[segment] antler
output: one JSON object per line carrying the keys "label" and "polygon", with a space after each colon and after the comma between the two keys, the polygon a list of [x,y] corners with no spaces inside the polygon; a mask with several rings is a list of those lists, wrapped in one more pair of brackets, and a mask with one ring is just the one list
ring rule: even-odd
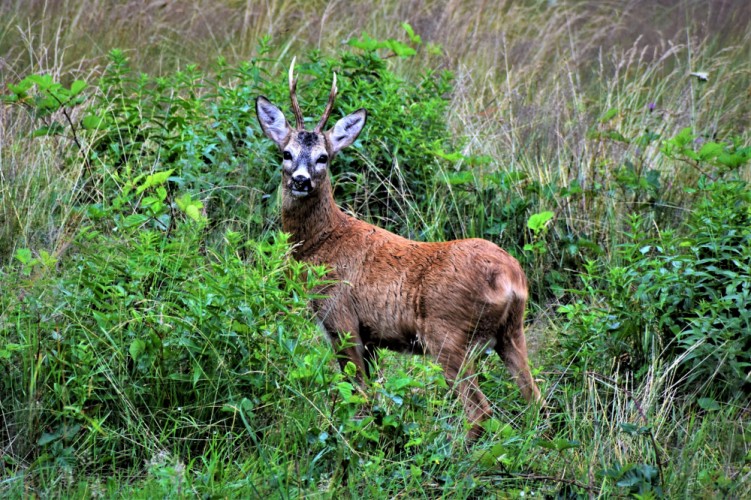
{"label": "antler", "polygon": [[294,75],[295,58],[294,56],[289,70],[289,78],[290,96],[292,107],[293,112],[295,116],[297,129],[304,129],[304,122],[302,113],[297,99],[296,92],[297,79]]}
{"label": "antler", "polygon": [[327,122],[333,108],[333,107],[337,92],[336,81],[336,74],[334,72],[332,85],[327,104],[322,117],[314,131],[320,133]]}

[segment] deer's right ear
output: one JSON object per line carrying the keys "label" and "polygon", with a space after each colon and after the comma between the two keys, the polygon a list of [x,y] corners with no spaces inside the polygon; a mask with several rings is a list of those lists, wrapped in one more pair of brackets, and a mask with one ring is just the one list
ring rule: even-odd
{"label": "deer's right ear", "polygon": [[333,152],[333,154],[352,144],[362,130],[365,124],[367,116],[366,110],[362,108],[353,113],[344,117],[337,121],[333,128],[326,133],[329,139]]}
{"label": "deer's right ear", "polygon": [[276,143],[282,149],[290,133],[290,127],[283,113],[274,105],[263,96],[259,96],[256,100],[256,109],[258,121],[266,136]]}

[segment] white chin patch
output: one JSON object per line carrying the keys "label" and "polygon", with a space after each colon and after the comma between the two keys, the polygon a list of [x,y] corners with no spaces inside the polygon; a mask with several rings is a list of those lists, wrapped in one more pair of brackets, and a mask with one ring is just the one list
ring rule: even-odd
{"label": "white chin patch", "polygon": [[305,197],[309,195],[309,191],[299,191],[292,189],[290,189],[290,193],[295,197],[300,198]]}

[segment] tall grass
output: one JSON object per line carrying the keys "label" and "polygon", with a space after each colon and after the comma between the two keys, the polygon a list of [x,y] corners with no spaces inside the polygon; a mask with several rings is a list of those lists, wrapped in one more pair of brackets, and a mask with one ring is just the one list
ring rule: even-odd
{"label": "tall grass", "polygon": [[[9,371],[0,404],[0,493],[14,495],[123,496],[395,496],[584,495],[749,496],[751,484],[748,393],[718,403],[710,393],[685,388],[685,360],[665,357],[668,346],[648,343],[640,370],[596,350],[583,361],[569,351],[583,331],[606,331],[607,279],[618,276],[592,270],[591,261],[608,270],[628,265],[623,247],[646,248],[633,240],[633,216],[658,233],[680,231],[687,212],[698,212],[696,191],[704,166],[666,156],[661,143],[689,126],[696,140],[751,145],[751,15],[744,0],[655,2],[467,1],[362,2],[275,0],[267,2],[36,0],[0,4],[0,93],[29,74],[44,73],[63,83],[81,79],[93,83],[104,73],[109,50],[122,47],[135,71],[162,77],[196,64],[208,74],[221,56],[229,67],[259,56],[259,39],[270,36],[272,52],[261,55],[263,76],[282,85],[290,56],[316,48],[332,58],[365,32],[378,39],[406,39],[401,22],[408,22],[423,39],[414,58],[389,60],[389,68],[406,81],[418,81],[427,68],[451,70],[455,78],[444,122],[462,155],[433,163],[423,191],[408,188],[413,171],[397,154],[387,169],[364,152],[345,161],[362,169],[337,175],[346,209],[420,240],[479,235],[503,244],[523,261],[534,291],[527,326],[535,372],[545,386],[548,408],[540,414],[525,410],[498,359],[480,358],[480,383],[495,405],[487,436],[468,451],[462,437],[461,411],[435,365],[421,359],[387,355],[365,402],[334,367],[332,356],[303,310],[305,279],[279,246],[243,245],[241,234],[267,241],[274,226],[273,197],[232,195],[217,211],[224,217],[211,228],[188,220],[165,242],[157,229],[138,232],[121,225],[109,236],[79,201],[92,195],[85,162],[72,160],[70,136],[31,137],[35,117],[16,106],[0,106],[0,275],[6,288],[0,320],[0,367]],[[538,234],[525,225],[530,214],[551,209],[556,219]],[[576,301],[576,292],[591,293],[574,320],[556,309]],[[76,406],[94,393],[109,411],[103,419],[86,421],[103,406]],[[160,167],[145,152],[130,166],[147,174]],[[259,221],[237,221],[238,216],[266,203]],[[246,171],[262,168],[262,150],[253,150]],[[33,249],[34,266],[18,262],[22,249]],[[369,136],[372,150],[388,150],[385,138]],[[70,429],[69,422],[86,422],[87,437]],[[160,358],[159,344],[186,357]],[[66,425],[46,429],[50,414]],[[734,175],[751,182],[748,165]],[[645,181],[652,171],[659,174],[657,185]],[[233,162],[228,178],[241,179]],[[598,349],[597,339],[577,350]],[[707,72],[707,81],[690,73]]]}
{"label": "tall grass", "polygon": [[[614,182],[614,172],[627,160],[636,158],[645,165],[657,160],[654,148],[643,151],[636,144],[592,139],[592,131],[611,129],[630,139],[647,129],[668,136],[687,126],[703,136],[725,138],[745,133],[751,123],[747,102],[751,53],[750,17],[743,1],[714,2],[682,1],[662,7],[646,1],[616,2],[507,2],[492,5],[486,2],[418,2],[388,4],[325,2],[123,2],[114,7],[100,0],[9,2],[0,7],[4,23],[0,30],[1,74],[3,81],[19,80],[19,75],[42,72],[71,77],[92,76],[104,63],[103,57],[112,48],[124,48],[134,69],[157,74],[194,63],[210,68],[219,55],[232,62],[246,59],[253,54],[259,37],[270,35],[280,47],[274,72],[283,73],[288,57],[303,47],[318,46],[325,52],[337,51],[344,41],[366,31],[379,38],[402,38],[401,22],[409,21],[426,42],[442,48],[439,52],[424,48],[409,65],[397,62],[394,67],[408,77],[424,67],[444,66],[456,72],[457,83],[449,118],[454,134],[466,139],[465,152],[493,157],[493,168],[524,171],[543,184],[553,182],[565,187],[575,180],[583,190]],[[628,213],[633,207],[601,197],[584,197],[575,204],[550,200],[569,228],[577,228],[599,242],[612,239],[609,213]],[[664,177],[675,178],[669,185],[682,184],[682,176],[667,164]],[[664,203],[680,205],[681,190],[673,189]],[[698,70],[710,74],[706,83],[688,75]],[[599,120],[612,109],[617,113],[605,124]]]}

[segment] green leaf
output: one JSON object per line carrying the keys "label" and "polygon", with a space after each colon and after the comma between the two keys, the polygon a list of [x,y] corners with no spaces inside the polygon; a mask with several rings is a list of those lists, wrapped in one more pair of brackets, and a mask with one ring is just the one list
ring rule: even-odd
{"label": "green leaf", "polygon": [[8,88],[15,94],[20,97],[25,97],[27,92],[34,84],[30,79],[25,78],[15,85],[13,84],[8,84]]}
{"label": "green leaf", "polygon": [[78,94],[86,88],[86,82],[82,80],[76,80],[71,84],[70,88],[70,92],[71,96],[74,96]]}
{"label": "green leaf", "polygon": [[460,185],[473,184],[475,180],[473,172],[469,171],[463,171],[459,172],[451,172],[446,175],[448,183],[451,185]]}
{"label": "green leaf", "polygon": [[372,52],[376,50],[385,46],[383,43],[371,37],[367,33],[363,33],[359,39],[350,39],[347,43],[349,46],[363,50],[367,52]]}
{"label": "green leaf", "polygon": [[416,53],[415,49],[403,43],[396,40],[387,40],[387,47],[393,51],[397,56],[403,58],[415,55]]}
{"label": "green leaf", "polygon": [[123,224],[125,228],[130,228],[137,227],[143,224],[150,219],[148,215],[142,214],[132,214],[124,219]]}
{"label": "green leaf", "polygon": [[409,23],[405,22],[400,24],[407,34],[411,42],[417,45],[423,44],[420,36],[415,34],[414,30]]}
{"label": "green leaf", "polygon": [[506,465],[509,461],[508,450],[502,443],[496,443],[491,448],[475,450],[472,454],[472,461],[481,465],[486,468],[492,468],[497,467],[499,463]]}
{"label": "green leaf", "polygon": [[580,446],[580,442],[577,440],[570,440],[560,438],[552,440],[539,439],[537,442],[538,445],[544,448],[557,451],[561,451],[572,448],[577,448]]}
{"label": "green leaf", "polygon": [[22,263],[22,264],[27,265],[31,262],[32,258],[32,253],[30,249],[26,248],[20,248],[16,250],[14,255],[15,259]]}
{"label": "green leaf", "polygon": [[527,225],[532,231],[537,234],[544,229],[547,222],[551,220],[554,216],[554,212],[550,211],[546,211],[534,214],[528,219]]}
{"label": "green leaf", "polygon": [[179,209],[185,213],[189,217],[197,222],[201,222],[204,218],[201,212],[203,205],[199,200],[193,200],[190,194],[186,193],[175,200],[175,201]]}
{"label": "green leaf", "polygon": [[84,129],[89,130],[97,130],[103,128],[103,125],[105,122],[104,118],[96,115],[88,115],[81,120],[81,125]]}
{"label": "green leaf", "polygon": [[630,435],[635,435],[638,433],[638,429],[639,429],[637,425],[629,423],[620,423],[619,426],[620,426],[622,431]]}
{"label": "green leaf", "polygon": [[137,194],[140,194],[147,189],[156,186],[160,186],[164,184],[169,178],[172,174],[174,170],[170,169],[165,171],[160,172],[156,172],[147,176],[144,182],[139,186],[137,190]]}
{"label": "green leaf", "polygon": [[703,409],[707,411],[715,411],[720,409],[720,405],[714,398],[704,397],[697,400],[698,405]]}
{"label": "green leaf", "polygon": [[37,129],[32,132],[32,137],[48,136],[61,135],[64,133],[64,127],[58,122],[53,122],[48,126],[43,126]]}
{"label": "green leaf", "polygon": [[129,352],[133,360],[137,362],[140,356],[145,352],[146,348],[146,343],[141,339],[134,339],[131,343],[129,347]]}
{"label": "green leaf", "polygon": [[197,222],[200,222],[202,218],[201,215],[200,208],[196,205],[193,204],[186,207],[185,214],[192,219]]}
{"label": "green leaf", "polygon": [[57,440],[61,437],[59,431],[54,433],[43,433],[41,437],[38,439],[37,444],[39,446],[43,446],[53,442]]}
{"label": "green leaf", "polygon": [[352,362],[348,361],[344,369],[345,374],[350,377],[354,377],[356,375],[357,369],[356,365]]}
{"label": "green leaf", "polygon": [[603,114],[603,116],[599,119],[600,123],[604,123],[608,121],[609,121],[616,116],[618,112],[618,108],[610,108],[607,112]]}
{"label": "green leaf", "polygon": [[343,381],[336,384],[340,394],[345,401],[349,401],[352,397],[354,388],[352,384],[345,381]]}
{"label": "green leaf", "polygon": [[681,148],[685,146],[689,143],[695,138],[691,128],[690,127],[686,127],[679,132],[672,140],[675,145]]}
{"label": "green leaf", "polygon": [[54,83],[51,75],[47,74],[43,75],[30,75],[25,79],[37,85],[38,88],[42,90],[48,89]]}
{"label": "green leaf", "polygon": [[466,157],[457,151],[448,153],[441,149],[437,149],[430,152],[442,159],[447,160],[451,162],[457,162],[462,160]]}

